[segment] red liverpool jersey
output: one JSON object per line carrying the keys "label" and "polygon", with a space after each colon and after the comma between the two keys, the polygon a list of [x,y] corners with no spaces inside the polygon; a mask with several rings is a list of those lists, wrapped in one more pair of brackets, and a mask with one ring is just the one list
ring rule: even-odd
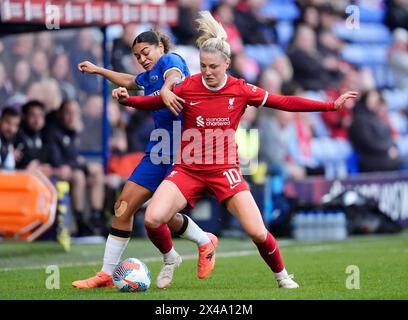
{"label": "red liverpool jersey", "polygon": [[[243,80],[226,75],[225,82],[218,88],[211,88],[206,85],[200,73],[190,77],[174,88],[174,93],[185,100],[183,115],[183,130],[181,142],[181,149],[177,151],[178,157],[177,164],[188,165],[190,169],[220,169],[233,166],[238,164],[237,146],[235,142],[235,133],[241,117],[247,105],[258,107],[263,106],[294,112],[333,111],[337,109],[335,102],[322,102],[295,96],[287,96],[272,94],[258,87],[248,84]],[[136,97],[128,97],[126,104],[139,109],[157,110],[165,106],[160,96]]]}
{"label": "red liverpool jersey", "polygon": [[178,154],[177,164],[188,165],[190,169],[218,169],[238,164],[237,146],[235,140],[235,132],[247,105],[259,107],[265,103],[268,93],[261,88],[248,84],[243,80],[228,75],[225,82],[218,88],[207,87],[200,73],[189,78],[174,88],[174,93],[185,100],[183,112],[183,132],[181,140],[181,147]]}

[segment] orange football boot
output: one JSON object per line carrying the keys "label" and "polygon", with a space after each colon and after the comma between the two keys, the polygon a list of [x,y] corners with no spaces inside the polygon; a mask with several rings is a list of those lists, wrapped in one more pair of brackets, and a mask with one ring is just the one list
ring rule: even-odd
{"label": "orange football boot", "polygon": [[72,282],[72,286],[79,289],[101,288],[113,288],[114,286],[112,278],[112,275],[108,275],[108,274],[102,271],[100,271],[94,276],[84,280],[79,280]]}
{"label": "orange football boot", "polygon": [[211,273],[214,267],[215,263],[215,250],[218,244],[218,239],[215,235],[211,233],[207,233],[211,241],[208,243],[198,247],[199,253],[198,263],[197,276],[198,278],[203,279],[207,278]]}

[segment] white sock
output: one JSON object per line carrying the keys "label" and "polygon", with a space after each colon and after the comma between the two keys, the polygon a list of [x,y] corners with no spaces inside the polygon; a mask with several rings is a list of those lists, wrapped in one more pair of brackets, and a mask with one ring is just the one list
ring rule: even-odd
{"label": "white sock", "polygon": [[199,246],[209,243],[211,241],[207,233],[202,230],[190,217],[184,215],[182,215],[188,219],[188,224],[186,229],[184,233],[180,235],[180,237],[191,241],[196,243]]}
{"label": "white sock", "polygon": [[170,251],[164,254],[163,255],[163,259],[165,264],[170,264],[174,262],[175,260],[179,255],[175,250],[173,246]]}
{"label": "white sock", "polygon": [[288,274],[285,268],[280,272],[278,273],[274,273],[276,280],[280,280],[288,277]]}
{"label": "white sock", "polygon": [[131,238],[121,238],[113,236],[109,233],[106,243],[103,261],[102,271],[108,274],[112,274],[116,266],[119,262],[124,251],[130,239]]}

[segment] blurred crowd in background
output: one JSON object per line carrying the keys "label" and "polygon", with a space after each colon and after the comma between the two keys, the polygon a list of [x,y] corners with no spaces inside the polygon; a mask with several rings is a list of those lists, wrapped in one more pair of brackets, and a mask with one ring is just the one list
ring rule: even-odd
{"label": "blurred crowd in background", "polygon": [[[233,54],[230,74],[277,94],[298,95],[319,100],[333,100],[348,90],[359,91],[361,96],[356,103],[351,102],[339,112],[317,113],[290,113],[264,108],[260,110],[249,107],[242,119],[237,140],[243,163],[251,162],[251,158],[257,159],[257,165],[248,177],[253,183],[263,183],[265,175],[298,180],[315,175],[322,175],[328,178],[340,178],[362,172],[406,170],[408,161],[408,0],[362,0],[358,1],[296,0],[178,0],[179,22],[177,26],[130,25],[109,27],[107,31],[110,49],[112,70],[136,75],[143,71],[132,54],[131,45],[136,35],[153,27],[168,33],[174,44],[174,50],[185,58],[192,74],[199,72],[199,55],[195,43],[197,37],[195,22],[198,11],[208,9],[226,30]],[[102,115],[103,111],[102,80],[100,76],[80,73],[77,68],[79,62],[87,60],[99,66],[103,66],[102,33],[97,27],[11,35],[0,39],[0,169],[38,168],[52,178],[66,180],[73,184],[71,196],[80,234],[94,233],[82,219],[84,211],[89,207],[93,226],[100,226],[99,233],[105,233],[106,217],[103,211],[113,205],[115,194],[140,158],[154,125],[150,113],[120,106],[111,100],[108,107],[110,129],[108,170],[105,175],[100,159],[82,156],[80,151],[100,151],[102,144]],[[250,129],[258,129],[255,135],[249,135]],[[83,199],[87,189],[89,201]]]}

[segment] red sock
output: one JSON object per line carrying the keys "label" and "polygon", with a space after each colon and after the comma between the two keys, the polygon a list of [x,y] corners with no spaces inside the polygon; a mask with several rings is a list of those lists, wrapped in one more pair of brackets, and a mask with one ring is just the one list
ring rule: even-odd
{"label": "red sock", "polygon": [[255,243],[262,257],[275,274],[276,273],[280,272],[284,269],[284,265],[282,257],[279,250],[277,242],[270,232],[267,232],[267,236],[265,241],[261,243]]}
{"label": "red sock", "polygon": [[173,246],[171,237],[171,233],[167,225],[168,224],[163,224],[156,228],[149,228],[145,225],[147,233],[147,234],[152,243],[159,249],[162,254],[168,253],[172,248]]}

